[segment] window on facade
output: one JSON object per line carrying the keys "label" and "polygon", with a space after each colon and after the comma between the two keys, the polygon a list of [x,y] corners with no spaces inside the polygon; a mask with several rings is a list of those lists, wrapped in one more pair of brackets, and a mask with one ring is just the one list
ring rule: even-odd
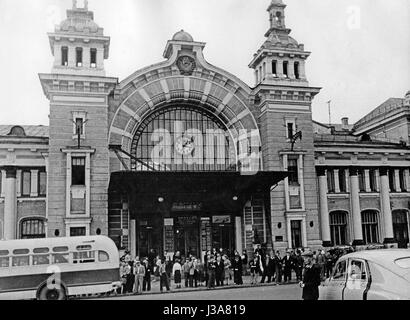
{"label": "window on facade", "polygon": [[62,66],[68,66],[68,47],[62,47],[61,52],[61,62]]}
{"label": "window on facade", "polygon": [[278,61],[274,60],[272,62],[272,72],[275,77],[277,74],[277,62]]}
{"label": "window on facade", "polygon": [[78,134],[83,135],[84,133],[84,119],[82,118],[76,118],[75,122],[76,128],[76,132],[77,136]]}
{"label": "window on facade", "polygon": [[339,169],[338,174],[339,182],[339,186],[340,192],[344,193],[347,192],[346,177],[346,170],[344,169]]}
{"label": "window on facade", "polygon": [[22,221],[20,226],[21,230],[21,239],[30,239],[45,238],[46,234],[45,229],[45,224],[44,219],[34,218],[30,218]]}
{"label": "window on facade", "polygon": [[363,169],[359,169],[358,172],[359,188],[360,192],[366,192],[366,186],[365,171]]}
{"label": "window on facade", "polygon": [[294,135],[294,123],[287,123],[287,137],[288,139],[292,139]]}
{"label": "window on facade", "polygon": [[72,158],[72,185],[85,185],[85,158],[83,157],[76,157]]}
{"label": "window on facade", "polygon": [[389,187],[391,192],[395,192],[397,191],[396,188],[396,182],[395,173],[394,169],[390,169],[389,171],[388,169],[389,181]]}
{"label": "window on facade", "polygon": [[347,216],[346,212],[340,211],[336,211],[338,212],[332,212],[330,215],[330,222],[331,238],[333,245],[346,245],[347,243]]}
{"label": "window on facade", "polygon": [[22,172],[21,185],[21,192],[22,196],[24,196],[29,197],[31,192],[31,172],[29,171],[24,171]]}
{"label": "window on facade", "polygon": [[91,68],[96,68],[97,64],[97,50],[95,49],[90,49],[90,64]]}
{"label": "window on facade", "polygon": [[291,232],[292,244],[292,248],[300,248],[303,246],[302,241],[302,232],[301,221],[299,220],[292,220],[291,223]]}
{"label": "window on facade", "polygon": [[327,176],[328,192],[330,193],[334,193],[335,191],[335,183],[334,170],[332,169],[330,169],[326,171]]}
{"label": "window on facade", "polygon": [[[238,164],[235,151],[235,145],[229,133],[223,123],[205,110],[198,107],[194,108],[187,106],[173,106],[155,111],[144,120],[138,129],[132,143],[131,154],[147,165],[142,164],[134,159],[131,159],[131,170],[150,171],[152,167],[161,171],[236,171]],[[239,140],[238,147],[238,153],[242,154],[250,152],[249,145],[245,145]],[[183,143],[189,145],[193,138],[196,143],[194,143],[195,148],[190,150],[186,153],[182,152]],[[180,137],[185,130],[189,130],[184,137]],[[193,136],[188,132],[197,132]],[[161,142],[161,150],[157,147]],[[159,131],[166,133],[158,135]]]}
{"label": "window on facade", "polygon": [[298,174],[298,159],[289,157],[288,160],[288,170],[289,174],[288,179],[289,185],[299,185]]}
{"label": "window on facade", "polygon": [[47,190],[47,175],[45,171],[39,171],[38,176],[38,190],[39,196],[46,196]]}
{"label": "window on facade", "polygon": [[86,234],[86,227],[74,227],[70,228],[70,237],[85,236]]}
{"label": "window on facade", "polygon": [[376,169],[370,169],[369,171],[369,175],[370,189],[372,192],[376,192],[377,190],[376,173]]}
{"label": "window on facade", "polygon": [[300,62],[295,62],[294,64],[294,68],[295,78],[298,79],[300,78],[299,63]]}
{"label": "window on facade", "polygon": [[2,187],[3,180],[2,182],[3,176],[1,169],[0,172],[0,197],[2,193],[3,192]]}
{"label": "window on facade", "polygon": [[76,65],[77,67],[81,67],[83,63],[83,49],[81,48],[76,48]]}
{"label": "window on facade", "polygon": [[379,241],[378,224],[378,215],[376,211],[368,210],[362,212],[362,225],[363,239],[366,245],[367,244],[374,243],[378,243]]}
{"label": "window on facade", "polygon": [[407,190],[407,188],[405,178],[405,171],[404,169],[400,169],[399,171],[400,187],[401,192],[406,192]]}
{"label": "window on facade", "polygon": [[256,81],[259,82],[259,73],[257,69],[255,72],[256,77]]}
{"label": "window on facade", "polygon": [[266,73],[266,62],[263,62],[263,77],[265,77]]}
{"label": "window on facade", "polygon": [[285,77],[288,77],[288,61],[284,61],[283,64],[283,73]]}

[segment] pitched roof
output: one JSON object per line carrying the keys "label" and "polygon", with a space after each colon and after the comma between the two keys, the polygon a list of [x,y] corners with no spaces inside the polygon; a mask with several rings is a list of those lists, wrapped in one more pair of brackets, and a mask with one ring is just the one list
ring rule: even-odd
{"label": "pitched roof", "polygon": [[370,122],[375,119],[386,118],[387,115],[391,116],[393,112],[394,114],[399,109],[404,106],[404,99],[400,98],[389,98],[388,100],[383,103],[371,112],[357,122],[354,126],[356,128],[360,127]]}
{"label": "pitched roof", "polygon": [[[48,138],[49,136],[49,127],[40,125],[38,126],[31,125],[28,125],[24,126],[18,126],[24,128],[25,133],[26,137],[33,137]],[[0,125],[0,136],[8,136],[12,129],[12,128],[17,127],[16,125]]]}

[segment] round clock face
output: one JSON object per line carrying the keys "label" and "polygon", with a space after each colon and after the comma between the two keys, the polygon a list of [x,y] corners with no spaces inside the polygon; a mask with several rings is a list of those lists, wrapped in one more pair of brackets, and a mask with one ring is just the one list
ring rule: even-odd
{"label": "round clock face", "polygon": [[186,137],[182,137],[178,139],[177,138],[175,145],[175,147],[178,153],[182,155],[185,155],[192,154],[195,148],[195,145],[193,139]]}
{"label": "round clock face", "polygon": [[177,61],[177,65],[181,72],[185,74],[189,74],[193,72],[193,71],[196,67],[196,65],[195,61],[192,57],[188,56],[180,56]]}

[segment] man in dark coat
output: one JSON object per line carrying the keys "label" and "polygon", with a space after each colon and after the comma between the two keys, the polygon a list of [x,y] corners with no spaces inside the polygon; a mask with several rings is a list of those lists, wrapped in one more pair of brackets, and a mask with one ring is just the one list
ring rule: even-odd
{"label": "man in dark coat", "polygon": [[308,251],[303,254],[305,261],[305,266],[303,276],[303,281],[299,283],[303,290],[302,300],[319,300],[319,287],[321,283],[321,272],[320,268],[314,261],[312,252]]}
{"label": "man in dark coat", "polygon": [[290,282],[291,280],[291,275],[293,266],[293,262],[294,262],[290,252],[288,251],[283,259],[284,273],[284,282]]}

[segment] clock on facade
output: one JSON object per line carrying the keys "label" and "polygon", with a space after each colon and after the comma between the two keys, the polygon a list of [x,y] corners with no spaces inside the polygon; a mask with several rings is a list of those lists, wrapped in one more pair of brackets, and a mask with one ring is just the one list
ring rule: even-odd
{"label": "clock on facade", "polygon": [[187,155],[192,154],[195,149],[195,144],[193,138],[185,137],[181,137],[177,139],[175,143],[175,147],[177,152],[182,155]]}
{"label": "clock on facade", "polygon": [[189,56],[180,56],[177,61],[177,65],[182,74],[185,74],[190,75],[195,70],[196,66],[196,64],[195,59]]}

